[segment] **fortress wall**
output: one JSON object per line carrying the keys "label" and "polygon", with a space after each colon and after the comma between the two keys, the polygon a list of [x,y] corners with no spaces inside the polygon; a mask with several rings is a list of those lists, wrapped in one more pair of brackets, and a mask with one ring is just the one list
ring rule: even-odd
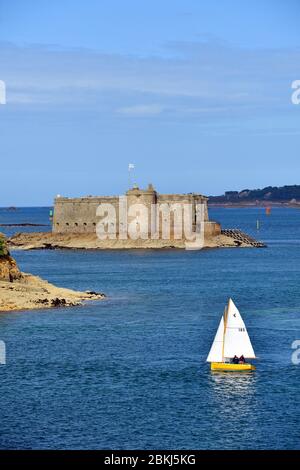
{"label": "fortress wall", "polygon": [[[170,218],[170,239],[174,238],[174,232],[180,233],[184,233],[183,221],[181,221],[179,216],[171,210],[168,215],[151,211],[151,207],[157,203],[162,204],[192,204],[193,208],[193,230],[196,230],[196,204],[204,204],[205,216],[205,235],[209,237],[217,235],[221,232],[220,224],[208,221],[207,198],[201,195],[195,194],[170,194],[160,195],[150,186],[145,190],[141,190],[135,187],[126,192],[128,209],[133,204],[143,204],[147,209],[146,214],[142,209],[139,215],[138,223],[135,218],[135,214],[128,217],[128,224],[133,223],[136,227],[140,229],[144,228],[148,236],[151,232],[151,222],[156,230],[159,222],[159,236],[161,239],[162,233],[162,222],[164,216],[167,223]],[[106,216],[107,225],[105,230],[109,229],[113,231],[119,232],[119,196],[106,196],[102,197],[93,197],[71,198],[58,197],[55,199],[53,223],[53,232],[58,233],[95,233],[97,224],[103,219],[95,214],[99,205],[107,203],[112,204],[115,209],[116,216],[116,220],[112,221]],[[112,222],[117,222],[116,229]]]}
{"label": "fortress wall", "polygon": [[221,227],[220,223],[213,221],[207,221],[205,224],[204,235],[205,233],[205,238],[209,238],[217,236],[221,234]]}
{"label": "fortress wall", "polygon": [[204,220],[207,221],[209,220],[207,204],[208,199],[204,196],[196,194],[164,194],[162,195],[158,195],[157,202],[163,204],[161,203],[174,204],[178,203],[185,204],[192,204],[193,208],[193,212],[195,213],[197,204],[204,204]]}
{"label": "fortress wall", "polygon": [[118,197],[92,197],[90,198],[56,198],[55,201],[53,221],[53,232],[60,233],[92,233],[96,231],[96,225],[100,218],[96,216],[97,207],[102,203],[109,203],[114,205],[117,211],[118,207]]}

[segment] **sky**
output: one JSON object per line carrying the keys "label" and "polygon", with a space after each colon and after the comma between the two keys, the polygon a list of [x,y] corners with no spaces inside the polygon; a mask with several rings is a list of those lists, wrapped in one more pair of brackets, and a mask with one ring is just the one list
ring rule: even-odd
{"label": "sky", "polygon": [[299,183],[300,105],[292,104],[292,82],[300,79],[300,32],[299,23],[300,1],[293,0],[119,0],[0,0],[0,79],[6,84],[6,104],[0,104],[0,206],[32,206],[51,205],[56,194],[69,196],[122,194],[128,187],[128,163],[135,163],[133,179],[141,188],[151,182],[160,193],[197,192],[209,195],[217,195],[232,190]]}

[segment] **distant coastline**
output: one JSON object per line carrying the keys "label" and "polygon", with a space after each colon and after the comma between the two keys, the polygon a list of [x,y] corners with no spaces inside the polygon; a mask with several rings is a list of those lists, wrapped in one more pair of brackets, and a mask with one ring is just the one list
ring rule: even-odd
{"label": "distant coastline", "polygon": [[237,208],[235,209],[242,208],[268,208],[266,207],[273,208],[291,208],[300,209],[300,201],[299,203],[279,202],[272,202],[258,201],[254,203],[238,202],[212,202],[208,201],[208,207],[211,208]]}
{"label": "distant coastline", "polygon": [[276,187],[269,186],[262,189],[245,189],[241,191],[226,191],[222,196],[210,196],[208,202],[210,207],[238,208],[263,207],[275,207],[300,208],[300,185],[292,185],[288,186]]}

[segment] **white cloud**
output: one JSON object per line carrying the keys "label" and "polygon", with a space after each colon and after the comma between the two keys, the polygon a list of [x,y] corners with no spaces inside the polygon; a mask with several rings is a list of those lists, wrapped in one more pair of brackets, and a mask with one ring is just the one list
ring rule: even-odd
{"label": "white cloud", "polygon": [[128,116],[138,117],[149,116],[153,116],[158,115],[162,113],[164,109],[163,107],[157,104],[150,104],[148,105],[138,105],[126,107],[121,108],[117,109],[117,113]]}
{"label": "white cloud", "polygon": [[6,80],[8,105],[27,107],[32,110],[41,109],[48,111],[52,106],[58,109],[89,109],[110,117],[132,117],[155,116],[160,119],[182,119],[213,126],[216,120],[235,119],[239,124],[245,120],[275,114],[295,112],[291,111],[290,96],[290,82],[300,77],[300,50],[294,49],[270,50],[253,50],[236,48],[224,44],[208,43],[174,44],[173,51],[178,50],[178,56],[141,58],[132,56],[110,55],[87,50],[61,50],[35,46],[19,47],[9,44],[0,44],[2,51],[0,79]]}
{"label": "white cloud", "polygon": [[31,95],[30,95],[18,92],[10,92],[8,96],[8,105],[13,104],[21,105],[25,105],[41,103],[46,103],[47,101],[46,100],[36,101],[38,100]]}

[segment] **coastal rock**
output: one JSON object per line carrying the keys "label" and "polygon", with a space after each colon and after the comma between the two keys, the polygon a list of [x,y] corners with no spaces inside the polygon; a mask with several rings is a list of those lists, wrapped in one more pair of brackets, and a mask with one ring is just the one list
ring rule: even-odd
{"label": "coastal rock", "polygon": [[22,274],[19,269],[15,260],[11,257],[7,247],[6,241],[4,235],[0,234],[0,280],[12,282],[22,278]]}
{"label": "coastal rock", "polygon": [[12,282],[14,281],[22,278],[22,274],[19,269],[15,260],[10,256],[6,256],[4,257],[0,257],[0,280],[2,280]]}
{"label": "coastal rock", "polygon": [[92,300],[101,300],[105,298],[104,294],[92,291],[82,292],[74,291],[70,289],[60,288],[38,277],[30,274],[22,273],[19,269],[16,262],[11,256],[7,248],[5,238],[1,234],[0,251],[0,312],[16,310],[53,308],[58,307],[66,307],[80,305],[85,301]]}
{"label": "coastal rock", "polygon": [[82,292],[58,287],[36,276],[30,274],[22,273],[22,278],[12,282],[0,280],[0,312],[15,310],[39,309],[76,306],[81,305],[86,301],[95,300],[104,300],[105,294]]}

